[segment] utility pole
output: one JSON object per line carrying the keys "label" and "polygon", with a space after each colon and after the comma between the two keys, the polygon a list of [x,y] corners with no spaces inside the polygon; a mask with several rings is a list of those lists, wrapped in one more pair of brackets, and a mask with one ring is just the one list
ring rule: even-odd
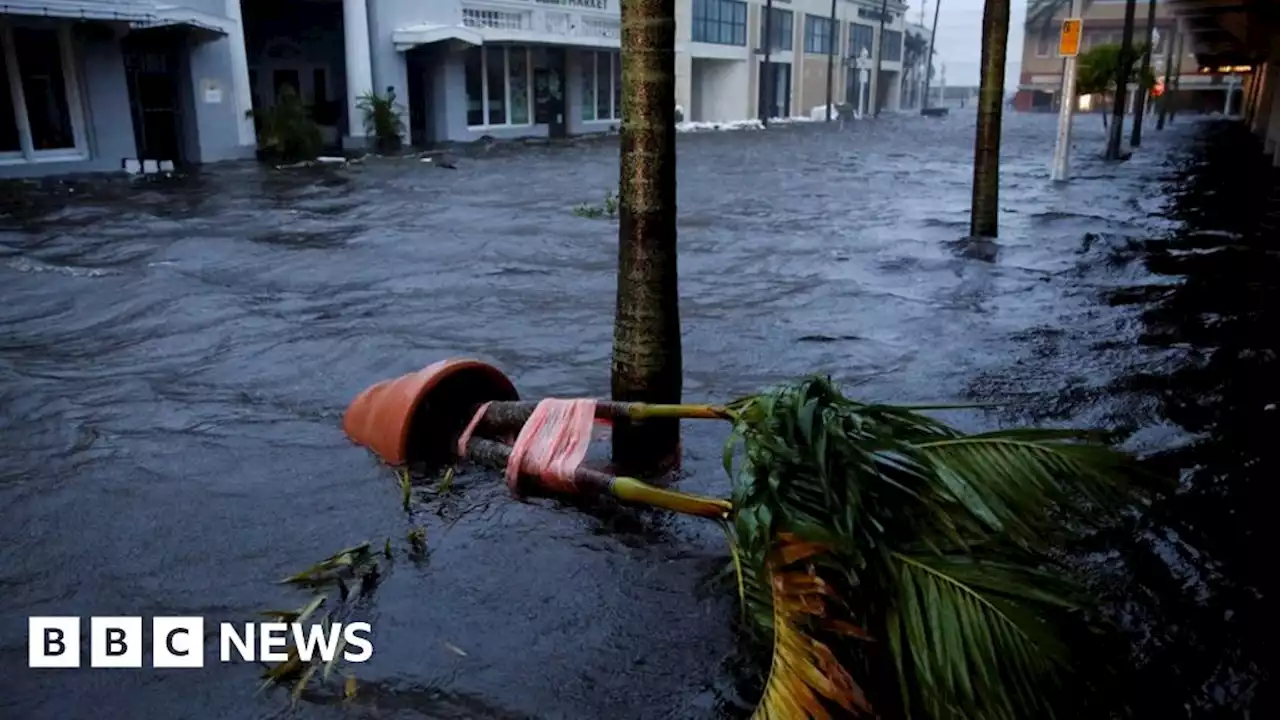
{"label": "utility pole", "polygon": [[1177,106],[1176,102],[1180,99],[1179,95],[1181,70],[1184,53],[1184,47],[1183,34],[1180,20],[1176,20],[1175,32],[1177,33],[1177,46],[1174,64],[1175,64],[1172,91],[1169,95],[1170,106],[1169,111],[1169,122],[1172,123],[1176,115]]}
{"label": "utility pole", "polygon": [[930,87],[932,77],[934,44],[938,22],[941,0],[935,0],[935,11],[926,60],[926,74],[925,79],[924,94],[921,105],[921,110],[927,110],[929,106]]}
{"label": "utility pole", "polygon": [[1130,142],[1131,147],[1140,147],[1141,141],[1144,113],[1151,89],[1142,87],[1149,72],[1156,12],[1156,0],[1148,0],[1148,11],[1146,33],[1146,50],[1143,55],[1141,69],[1138,80],[1138,86],[1135,103],[1133,125]]}
{"label": "utility pole", "polygon": [[875,94],[873,98],[874,108],[873,115],[878,118],[881,107],[880,98],[881,90],[879,86],[881,75],[884,44],[884,34],[887,16],[887,0],[882,0],[880,14],[879,33],[876,39],[875,60],[875,74],[873,81],[875,88]]}
{"label": "utility pole", "polygon": [[834,74],[834,63],[835,51],[839,35],[838,31],[837,10],[837,0],[832,0],[831,5],[829,24],[826,94],[826,114],[825,121],[830,124],[832,117],[833,86]]}
{"label": "utility pole", "polygon": [[1169,32],[1169,36],[1166,41],[1166,55],[1163,70],[1162,93],[1158,103],[1158,112],[1156,129],[1161,132],[1164,128],[1170,90],[1170,74],[1173,63],[1174,45],[1177,39],[1176,29]]}
{"label": "utility pole", "polygon": [[762,31],[763,35],[763,61],[761,67],[761,76],[759,84],[759,118],[764,126],[768,125],[770,110],[774,99],[773,76],[771,69],[771,43],[773,0],[766,0],[765,15]]}
{"label": "utility pole", "polygon": [[1123,139],[1123,126],[1131,65],[1133,60],[1132,49],[1135,10],[1136,0],[1126,0],[1123,33],[1119,61],[1116,71],[1113,110],[1113,118],[1105,158],[1112,161],[1120,159]]}
{"label": "utility pole", "polygon": [[[1063,48],[1065,38],[1060,38],[1060,52],[1066,49],[1070,51],[1064,58],[1063,78],[1056,140],[1051,177],[1054,182],[1064,182],[1068,179],[1072,121],[1076,103],[1076,96],[1078,55],[1082,26],[1080,19],[1083,9],[1083,0],[1071,0],[1068,19],[1076,22],[1075,48]],[[1066,22],[1062,27],[1065,34]]]}

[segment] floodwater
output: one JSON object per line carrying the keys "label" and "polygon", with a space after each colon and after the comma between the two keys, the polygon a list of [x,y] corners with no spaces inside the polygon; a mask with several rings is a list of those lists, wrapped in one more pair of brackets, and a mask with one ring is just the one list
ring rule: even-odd
{"label": "floodwater", "polygon": [[[726,559],[719,529],[694,521],[626,512],[588,513],[546,501],[514,502],[494,475],[467,474],[443,501],[424,491],[407,520],[393,476],[341,433],[345,405],[365,386],[453,355],[477,355],[506,370],[526,397],[607,394],[617,225],[571,214],[617,186],[616,142],[592,141],[562,147],[493,149],[447,170],[411,161],[378,161],[344,169],[272,170],[233,165],[162,183],[5,187],[0,216],[0,533],[0,716],[7,718],[339,718],[713,718],[733,707],[734,596],[705,581]],[[1078,121],[1074,182],[1059,188],[1047,181],[1053,117],[1006,116],[999,243],[966,244],[974,116],[967,111],[942,121],[900,116],[845,129],[812,126],[680,137],[680,262],[687,400],[723,400],[811,372],[833,373],[857,397],[898,402],[1002,400],[1007,410],[956,419],[975,428],[1022,422],[1083,424],[1130,430],[1129,446],[1181,472],[1183,491],[1098,550],[1100,568],[1125,567],[1108,586],[1140,660],[1125,697],[1156,717],[1239,717],[1258,703],[1262,633],[1263,481],[1277,475],[1276,327],[1279,267],[1262,214],[1273,186],[1249,140],[1233,125],[1180,119],[1121,165],[1100,163],[1103,134],[1095,116]],[[332,688],[290,709],[283,693],[255,695],[257,667],[212,664],[201,670],[27,670],[27,615],[203,615],[211,622],[249,619],[259,609],[302,606],[307,597],[274,581],[363,540],[403,547],[412,521],[427,525],[429,559],[396,561],[360,616],[374,625],[374,659],[355,668],[360,693],[344,710]],[[686,423],[687,491],[725,492],[719,457],[724,427]]]}

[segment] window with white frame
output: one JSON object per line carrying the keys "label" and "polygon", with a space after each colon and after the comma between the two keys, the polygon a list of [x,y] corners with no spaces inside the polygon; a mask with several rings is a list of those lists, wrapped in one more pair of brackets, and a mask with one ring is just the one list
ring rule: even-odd
{"label": "window with white frame", "polygon": [[604,121],[621,119],[621,59],[619,53],[607,51],[585,52],[581,57],[581,120],[586,121]]}
{"label": "window with white frame", "polygon": [[472,127],[525,126],[531,123],[531,97],[530,93],[532,69],[527,48],[520,46],[487,45],[483,47],[471,47],[465,53],[465,81],[467,101],[467,126]]}
{"label": "window with white frame", "polygon": [[84,158],[83,119],[67,27],[49,28],[0,25],[0,162],[25,162]]}

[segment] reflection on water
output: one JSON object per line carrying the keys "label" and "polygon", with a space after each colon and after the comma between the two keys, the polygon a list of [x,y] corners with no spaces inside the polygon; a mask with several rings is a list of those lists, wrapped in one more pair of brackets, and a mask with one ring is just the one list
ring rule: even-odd
{"label": "reflection on water", "polygon": [[[124,717],[251,718],[283,713],[284,699],[253,696],[254,667],[226,665],[189,673],[72,671],[36,674],[26,669],[26,615],[201,614],[219,622],[298,600],[272,583],[341,547],[406,534],[395,481],[339,431],[342,409],[366,385],[456,354],[478,355],[506,370],[526,397],[606,394],[613,302],[616,225],[570,214],[617,184],[617,145],[611,140],[487,153],[446,172],[413,161],[283,173],[232,164],[171,183],[77,185],[5,195],[0,220],[0,506],[6,508],[0,576],[0,717],[78,717],[90,706]],[[1134,447],[1181,474],[1183,489],[1135,527],[1099,542],[1104,578],[1136,640],[1139,668],[1122,682],[1123,699],[1168,717],[1238,717],[1264,657],[1260,615],[1265,538],[1261,484],[1275,475],[1275,356],[1276,264],[1264,202],[1273,191],[1247,140],[1229,128],[1180,122],[1119,166],[1096,160],[1105,138],[1090,122],[1078,127],[1074,183],[1056,187],[1046,178],[1054,118],[1013,114],[1005,121],[1001,240],[984,248],[954,241],[966,231],[974,118],[963,112],[942,120],[890,117],[841,132],[819,126],[680,138],[681,284],[688,400],[722,400],[810,372],[830,372],[864,399],[906,402],[1013,401],[1009,414],[952,418],[970,430],[1029,419],[1125,429]],[[704,590],[707,572],[724,561],[723,536],[705,523],[626,512],[592,514],[546,502],[512,502],[496,477],[460,476],[452,503],[426,513],[429,559],[392,567],[366,612],[375,632],[375,659],[357,669],[368,696],[347,713],[320,695],[299,710],[304,717],[712,718],[726,706],[734,597]],[[724,493],[719,460],[724,428],[693,422],[686,427],[686,491]]]}

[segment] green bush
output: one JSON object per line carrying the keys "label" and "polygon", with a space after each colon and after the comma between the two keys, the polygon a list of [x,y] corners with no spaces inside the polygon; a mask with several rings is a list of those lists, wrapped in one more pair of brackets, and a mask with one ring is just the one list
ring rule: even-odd
{"label": "green bush", "polygon": [[376,148],[379,153],[395,152],[401,149],[405,127],[402,117],[402,107],[397,103],[394,88],[388,87],[385,96],[371,91],[358,98],[358,108],[363,112],[365,131],[376,139]]}
{"label": "green bush", "polygon": [[310,111],[292,88],[285,87],[273,107],[248,111],[247,116],[253,118],[258,131],[259,150],[266,156],[282,162],[296,162],[315,159],[324,145],[320,128],[312,118]]}

